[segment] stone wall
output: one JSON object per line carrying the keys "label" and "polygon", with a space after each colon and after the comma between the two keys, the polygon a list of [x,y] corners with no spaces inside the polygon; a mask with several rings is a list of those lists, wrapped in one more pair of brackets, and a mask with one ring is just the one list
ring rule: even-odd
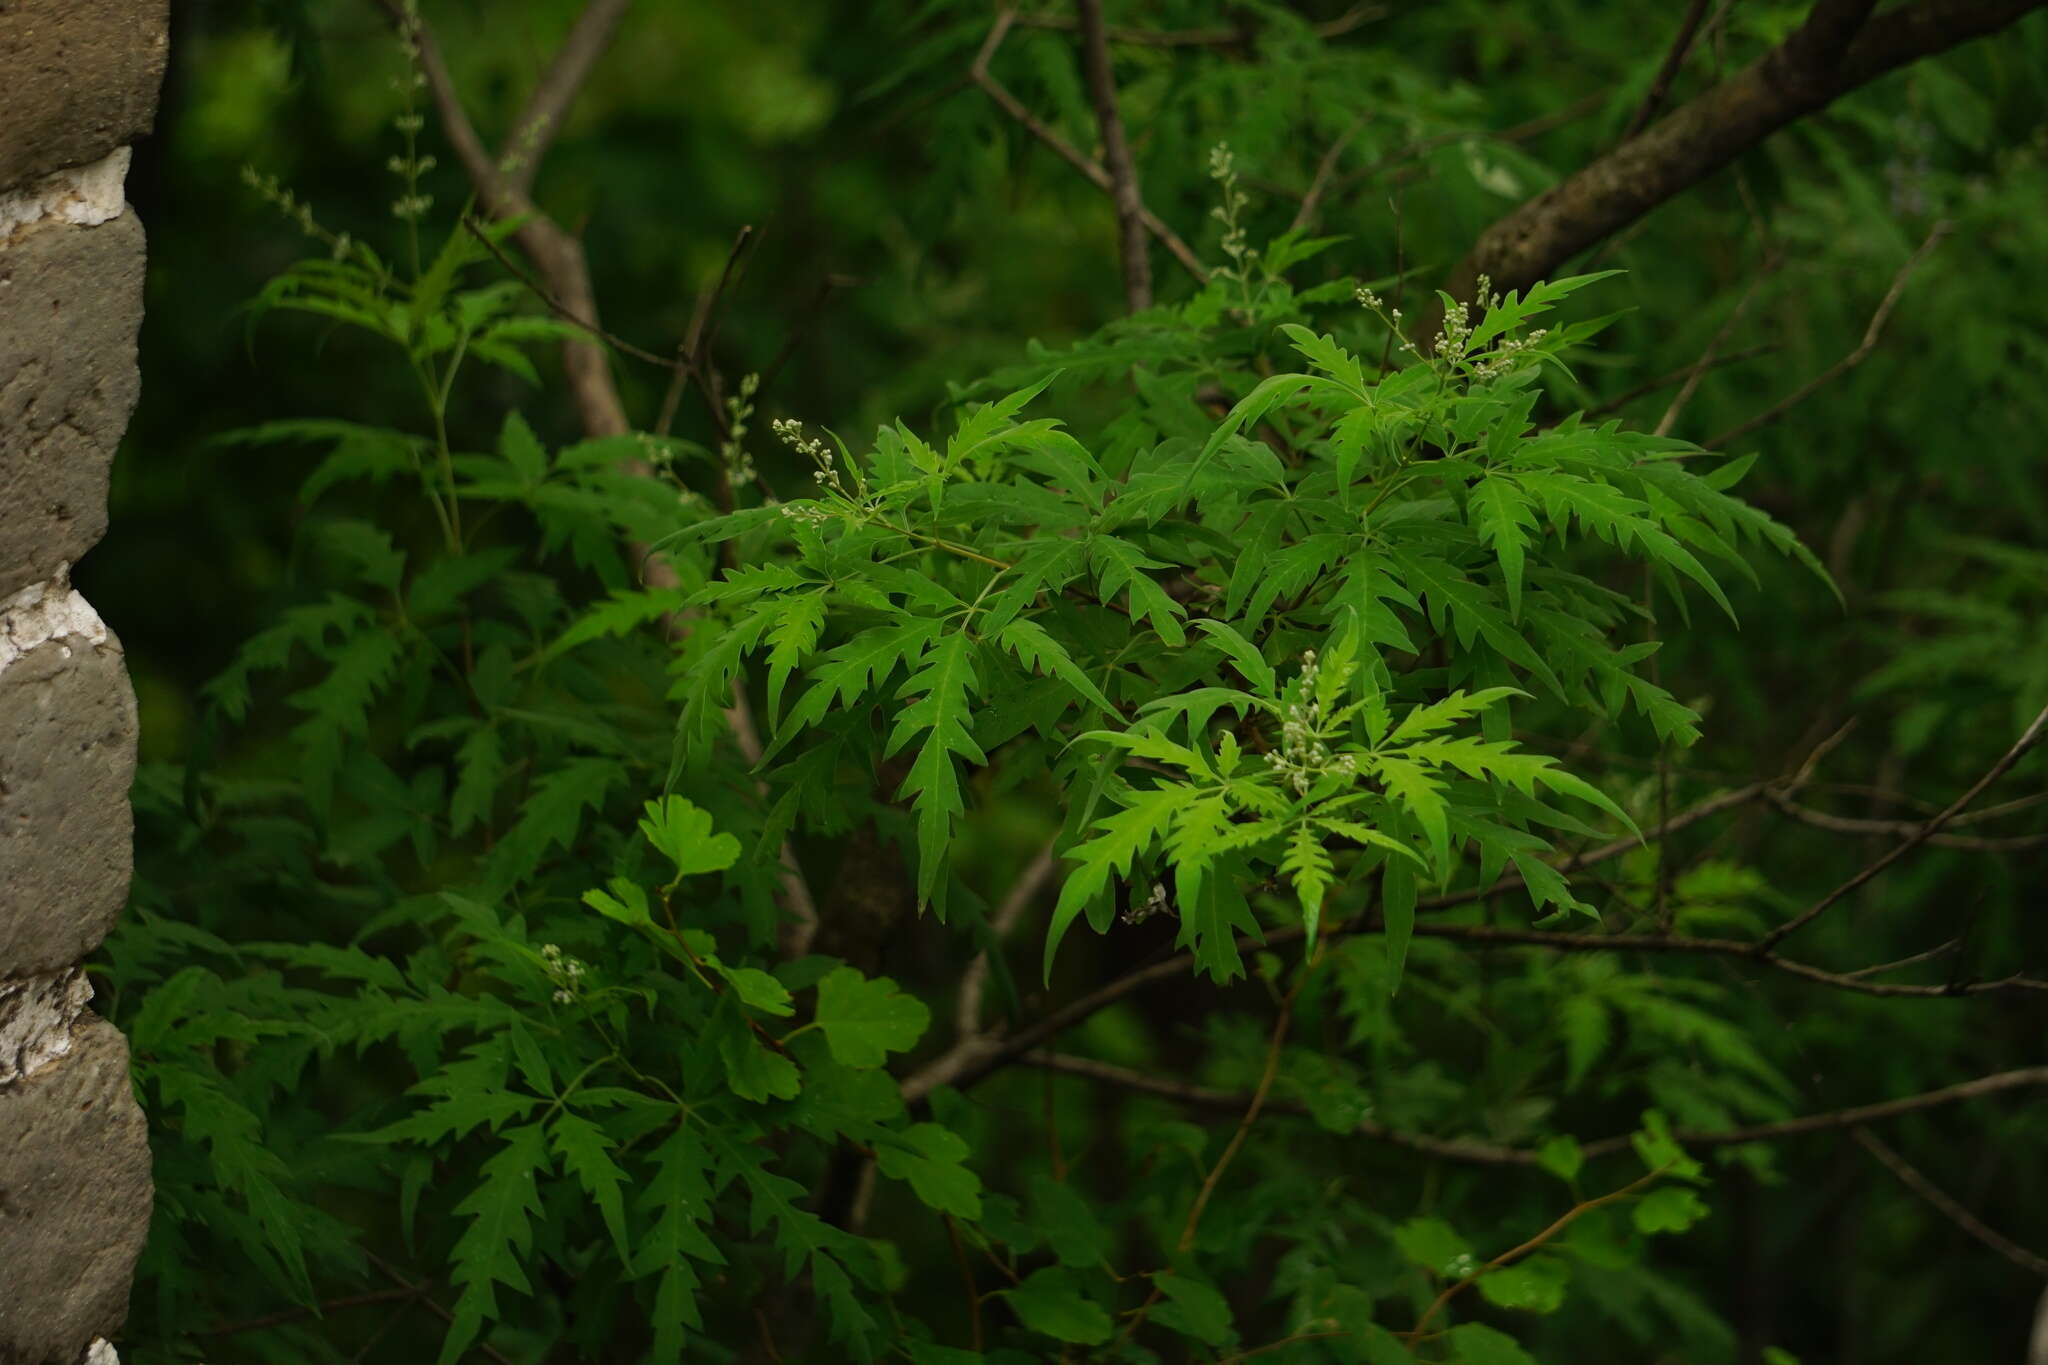
{"label": "stone wall", "polygon": [[143,304],[144,232],[122,197],[130,143],[151,127],[166,54],[168,0],[0,0],[0,1365],[109,1365],[152,1205],[146,1127],[130,1089],[126,1039],[93,1013],[81,962],[98,948],[124,903],[131,864],[130,782],[135,764],[136,708],[118,642],[69,582],[69,570],[104,534],[109,467],[137,396],[136,338]]}

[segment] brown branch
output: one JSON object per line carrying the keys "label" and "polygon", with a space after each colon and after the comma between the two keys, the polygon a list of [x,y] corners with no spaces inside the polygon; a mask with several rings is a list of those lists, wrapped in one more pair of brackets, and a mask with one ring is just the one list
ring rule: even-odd
{"label": "brown branch", "polygon": [[[1723,1130],[1679,1129],[1672,1136],[1688,1148],[1710,1148],[1776,1140],[1860,1126],[2017,1089],[2048,1087],[2048,1065],[1995,1073],[1931,1091],[1882,1102],[1775,1122]],[[1197,1086],[1085,1058],[1036,1050],[1024,1058],[1026,1065],[1083,1077],[1205,1109],[1239,1113],[1249,1104],[1247,1094]],[[1355,1126],[1356,1135],[1447,1160],[1486,1166],[1536,1166],[1540,1160],[1534,1150],[1403,1132],[1366,1119]],[[1633,1134],[1619,1134],[1581,1144],[1582,1155],[1590,1159],[1630,1150]],[[1266,1107],[1272,1111],[1307,1117],[1310,1107],[1296,1100],[1270,1099]]]}
{"label": "brown branch", "polygon": [[238,1322],[201,1329],[194,1334],[200,1336],[226,1336],[282,1325],[330,1312],[396,1302],[408,1302],[426,1293],[430,1286],[426,1281],[419,1284],[325,1300],[315,1306],[301,1306]]}
{"label": "brown branch", "polygon": [[1952,224],[1945,220],[1936,223],[1926,238],[1895,275],[1886,294],[1873,314],[1857,347],[1821,374],[1766,410],[1711,438],[1706,444],[1707,448],[1717,449],[1774,421],[1819,390],[1862,362],[1874,349],[1913,272],[1919,264],[1952,230]]}
{"label": "brown branch", "polygon": [[1688,379],[1694,374],[1727,366],[1781,349],[1779,343],[1764,343],[1721,355],[1714,355],[1646,381],[1613,398],[1605,400],[1583,413],[1584,418],[1597,417],[1617,410],[1642,397]]}
{"label": "brown branch", "polygon": [[[1018,16],[1007,8],[1000,14],[969,68],[969,78],[1008,116],[1073,167],[1105,194],[1115,195],[1115,184],[1109,172],[1100,164],[1078,150],[1037,117],[989,72],[989,63]],[[1197,281],[1206,283],[1209,272],[1189,246],[1168,226],[1140,204],[1140,220]]]}
{"label": "brown branch", "polygon": [[989,921],[990,947],[975,955],[962,976],[956,1011],[956,1033],[961,1040],[981,1033],[981,1007],[991,969],[992,956],[1058,870],[1060,862],[1055,840],[1046,844],[1025,868]]}
{"label": "brown branch", "polygon": [[1710,0],[1691,0],[1678,32],[1648,90],[1622,134],[1622,141],[1632,138],[1646,126],[1662,106],[1674,79],[1690,52]]}
{"label": "brown branch", "polygon": [[[424,1286],[411,1281],[396,1267],[372,1251],[365,1249],[364,1254],[367,1260],[396,1285],[403,1286],[415,1294],[414,1300],[426,1308],[445,1323],[451,1325],[455,1322],[454,1314],[430,1295],[421,1291]],[[513,1365],[512,1359],[485,1341],[479,1340],[468,1349],[482,1354],[497,1365]]]}
{"label": "brown branch", "polygon": [[[468,116],[430,27],[397,0],[370,0],[385,13],[412,50],[447,139],[489,218],[519,221],[512,234],[543,279],[550,306],[594,335],[564,341],[563,367],[585,435],[595,438],[623,435],[633,430],[604,350],[594,337],[604,335],[582,244],[535,205],[525,183],[514,178],[489,153]],[[552,62],[546,81],[556,84],[539,108],[559,120],[616,26],[615,0],[590,0],[568,39],[580,50]],[[805,940],[818,919],[815,904],[791,844],[785,840],[781,852],[784,906],[796,923],[795,937]],[[738,746],[756,762],[762,747],[742,695],[725,714]],[[645,563],[647,580],[656,587],[673,587],[679,581],[671,564],[632,545],[633,558]],[[643,461],[623,460],[620,468],[643,475],[649,472]]]}
{"label": "brown branch", "polygon": [[[1548,191],[1524,203],[1488,228],[1452,273],[1445,286],[1454,298],[1470,298],[1478,274],[1487,274],[1499,290],[1527,289],[1581,251],[1609,237],[1728,164],[1778,130],[1890,71],[2000,30],[2046,4],[2048,0],[1915,0],[1864,20],[1851,14],[1869,4],[1822,3],[1799,32],[1746,68],[1676,109]],[[1853,34],[1844,50],[1827,46]]]}
{"label": "brown branch", "polygon": [[2048,721],[2048,708],[2044,708],[2015,743],[1976,783],[1936,816],[1917,827],[1916,831],[1794,918],[1764,936],[1757,944],[1759,952],[1765,952],[1810,923],[1849,894],[1864,885],[1936,833],[2016,764],[2040,739]]}
{"label": "brown branch", "polygon": [[[1805,825],[1847,835],[1879,835],[1910,836],[1921,828],[1920,822],[1847,817],[1826,813],[1793,801],[1775,792],[1766,793],[1766,799],[1783,815]],[[2023,851],[2048,846],[2048,833],[2000,837],[1937,833],[1924,840],[1928,845],[1968,851],[1993,853]]]}
{"label": "brown branch", "polygon": [[[1118,44],[1167,48],[1242,46],[1254,35],[1246,28],[1226,29],[1150,30],[1109,26],[1103,30],[1107,40]],[[1387,5],[1359,4],[1337,18],[1312,26],[1316,35],[1325,39],[1340,36],[1388,13]],[[1017,15],[1017,26],[1053,31],[1072,32],[1083,27],[1084,21],[1062,15]]]}
{"label": "brown branch", "polygon": [[1368,114],[1355,122],[1331,144],[1320,159],[1308,187],[1301,196],[1299,207],[1290,224],[1290,231],[1304,230],[1314,221],[1322,198],[1328,188],[1338,160],[1345,148],[1372,117]]}
{"label": "brown branch", "polygon": [[1077,0],[1082,43],[1084,72],[1102,143],[1102,161],[1112,183],[1111,195],[1119,221],[1119,246],[1127,309],[1134,314],[1151,307],[1153,300],[1147,236],[1137,175],[1118,108],[1117,90],[1110,62],[1100,0]]}
{"label": "brown branch", "polygon": [[1668,435],[1694,394],[1718,351],[1742,320],[1763,284],[1776,270],[1779,258],[1772,256],[1755,272],[1731,313],[1714,335],[1677,394],[1673,398],[1651,434],[1659,437]]}
{"label": "brown branch", "polygon": [[2037,1277],[2048,1277],[2048,1259],[2020,1245],[1991,1228],[1930,1180],[1887,1144],[1863,1128],[1851,1129],[1851,1137],[1884,1166],[1903,1184],[1963,1231],[2017,1266]]}
{"label": "brown branch", "polygon": [[506,157],[500,162],[511,185],[523,194],[529,194],[540,163],[560,128],[561,121],[585,83],[596,60],[609,48],[616,27],[633,0],[591,0],[557,49],[546,73],[532,90],[508,140]]}

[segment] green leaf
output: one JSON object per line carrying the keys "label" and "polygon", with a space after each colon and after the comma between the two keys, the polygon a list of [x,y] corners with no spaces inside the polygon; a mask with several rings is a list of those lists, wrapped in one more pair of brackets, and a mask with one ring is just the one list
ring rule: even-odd
{"label": "green leaf", "polygon": [[616,1143],[601,1127],[575,1114],[562,1111],[548,1130],[555,1152],[561,1158],[564,1170],[575,1178],[597,1206],[618,1251],[621,1264],[631,1263],[622,1191],[627,1181],[626,1174],[609,1155]]}
{"label": "green leaf", "polygon": [[898,689],[898,698],[916,694],[918,698],[899,714],[887,751],[894,754],[922,731],[926,737],[896,796],[911,797],[918,819],[919,876],[918,889],[920,904],[930,902],[945,870],[954,821],[965,811],[955,756],[985,766],[988,758],[972,739],[970,698],[981,690],[972,662],[973,642],[963,630],[949,633],[928,651],[919,669]]}
{"label": "green leaf", "polygon": [[1323,898],[1335,875],[1332,861],[1311,823],[1304,822],[1296,826],[1282,861],[1283,868],[1291,878],[1303,916],[1308,951],[1313,952],[1320,919]]}
{"label": "green leaf", "polygon": [[1233,627],[1223,622],[1209,619],[1197,619],[1190,623],[1203,632],[1231,659],[1259,697],[1274,701],[1279,695],[1275,670],[1264,659],[1256,647]]}
{"label": "green leaf", "polygon": [[1652,1191],[1642,1197],[1632,1208],[1632,1220],[1638,1231],[1648,1234],[1684,1232],[1712,1212],[1695,1190],[1682,1186],[1667,1186]]}
{"label": "green leaf", "polygon": [[791,994],[781,982],[765,971],[750,967],[731,968],[719,962],[715,968],[745,1004],[774,1016],[787,1017],[794,1013]]}
{"label": "green leaf", "polygon": [[1483,1324],[1471,1323],[1454,1328],[1444,1334],[1444,1342],[1452,1352],[1450,1359],[1453,1365],[1539,1365],[1534,1358],[1509,1336]]}
{"label": "green leaf", "polygon": [[1168,567],[1165,563],[1147,557],[1135,546],[1114,536],[1096,535],[1088,540],[1090,557],[1096,568],[1100,590],[1105,601],[1113,599],[1119,590],[1127,590],[1132,618],[1147,620],[1167,643],[1177,648],[1185,644],[1186,636],[1179,619],[1187,613],[1145,571]]}
{"label": "green leaf", "polygon": [[728,1013],[718,1033],[718,1048],[732,1092],[745,1100],[761,1103],[771,1099],[793,1099],[800,1093],[801,1081],[796,1065],[786,1056],[769,1050],[744,1023]]}
{"label": "green leaf", "polygon": [[1030,1184],[1033,1224],[1044,1236],[1061,1264],[1077,1269],[1092,1269],[1100,1265],[1109,1254],[1111,1243],[1110,1235],[1097,1218],[1093,1205],[1069,1185],[1042,1174],[1033,1174]]}
{"label": "green leaf", "polygon": [[1404,1257],[1445,1279],[1463,1279],[1478,1268],[1469,1243],[1440,1218],[1426,1217],[1409,1220],[1394,1229],[1393,1240]]}
{"label": "green leaf", "polygon": [[859,1068],[883,1066],[887,1053],[905,1051],[914,1046],[931,1021],[928,1007],[915,997],[900,992],[890,978],[867,979],[851,967],[839,967],[819,983],[816,1022],[825,1033],[832,1056],[843,1065]]}
{"label": "green leaf", "polygon": [[769,643],[768,710],[771,718],[779,714],[783,689],[792,671],[816,645],[824,625],[827,588],[781,598],[775,610],[775,619],[765,634]]}
{"label": "green leaf", "polygon": [[1165,1301],[1156,1306],[1151,1315],[1152,1321],[1212,1346],[1222,1346],[1235,1339],[1229,1303],[1213,1285],[1181,1274],[1162,1272],[1152,1276],[1154,1285],[1165,1294]]}
{"label": "green leaf", "polygon": [[1137,856],[1166,835],[1173,818],[1199,795],[1193,787],[1169,783],[1149,790],[1129,792],[1127,808],[1095,822],[1096,835],[1066,853],[1079,864],[1064,881],[1046,938],[1043,968],[1047,981],[1060,939],[1080,912],[1108,887],[1112,876],[1127,876]]}
{"label": "green leaf", "polygon": [[478,1185],[454,1210],[471,1220],[452,1250],[449,1283],[461,1287],[439,1358],[439,1365],[454,1365],[476,1341],[484,1325],[500,1318],[495,1289],[500,1284],[523,1294],[532,1292],[524,1266],[533,1244],[533,1216],[540,1214],[539,1179],[550,1168],[542,1124],[534,1123],[505,1130],[500,1150],[482,1163]]}
{"label": "green leaf", "polygon": [[1079,1345],[1100,1345],[1111,1340],[1114,1322],[1102,1307],[1081,1293],[1074,1273],[1059,1267],[1048,1267],[1035,1272],[1016,1287],[1002,1292],[1024,1327],[1063,1342]]}
{"label": "green leaf", "polygon": [[738,838],[726,833],[712,835],[712,816],[682,797],[668,796],[645,803],[646,812],[638,826],[651,845],[673,863],[678,879],[690,875],[723,870],[732,866],[742,853]]}
{"label": "green leaf", "polygon": [[609,880],[607,890],[589,890],[583,893],[582,902],[610,918],[633,927],[653,927],[650,903],[645,890],[637,883],[626,877],[616,877]]}
{"label": "green leaf", "polygon": [[1062,646],[1035,621],[1018,617],[1000,628],[997,639],[1028,667],[1059,679],[1085,701],[1113,717],[1118,709]]}
{"label": "green leaf", "polygon": [[1555,1311],[1562,1305],[1570,1276],[1569,1268],[1562,1261],[1548,1257],[1538,1257],[1486,1272],[1477,1282],[1478,1290],[1487,1301],[1500,1307],[1547,1314]]}
{"label": "green leaf", "polygon": [[1567,1183],[1574,1182],[1583,1166],[1584,1156],[1577,1141],[1568,1135],[1558,1135],[1547,1140],[1536,1152],[1538,1164]]}
{"label": "green leaf", "polygon": [[1416,870],[1406,864],[1389,860],[1382,873],[1381,895],[1390,983],[1389,995],[1398,992],[1412,938],[1418,894]]}
{"label": "green leaf", "polygon": [[967,1143],[946,1127],[923,1122],[875,1144],[876,1164],[882,1175],[908,1181],[922,1202],[935,1210],[976,1221],[981,1217],[981,1181],[962,1164],[970,1152]]}

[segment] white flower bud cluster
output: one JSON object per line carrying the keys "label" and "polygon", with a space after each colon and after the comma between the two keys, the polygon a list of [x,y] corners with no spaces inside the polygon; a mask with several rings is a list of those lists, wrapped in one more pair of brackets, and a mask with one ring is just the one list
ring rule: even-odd
{"label": "white flower bud cluster", "polygon": [[1268,766],[1303,796],[1317,777],[1331,772],[1348,776],[1356,774],[1357,760],[1352,754],[1333,755],[1328,746],[1321,704],[1315,696],[1320,667],[1315,650],[1306,650],[1304,655],[1297,693],[1300,699],[1288,704],[1283,716],[1281,747],[1264,755]]}
{"label": "white flower bud cluster", "polygon": [[347,233],[331,233],[316,220],[309,204],[301,200],[276,177],[260,173],[252,166],[244,165],[241,174],[242,180],[262,199],[277,209],[307,235],[327,243],[333,260],[343,259],[355,244]]}
{"label": "white flower bud cluster", "polygon": [[771,425],[776,435],[793,450],[811,459],[817,467],[814,477],[819,486],[847,496],[836,461],[836,455],[829,443],[821,438],[805,436],[801,423],[791,419],[777,419]]}
{"label": "white flower bud cluster", "polygon": [[[1477,380],[1490,381],[1520,367],[1528,358],[1526,353],[1548,334],[1548,329],[1538,329],[1524,338],[1510,338],[1499,341],[1490,354],[1471,365],[1471,375]],[[1453,365],[1463,361],[1472,341],[1471,304],[1460,302],[1447,312],[1435,348],[1438,355]],[[1482,274],[1477,278],[1475,304],[1483,310],[1493,310],[1503,306],[1504,296],[1494,288],[1490,276]]]}
{"label": "white flower bud cluster", "polygon": [[1242,288],[1248,289],[1248,267],[1260,253],[1249,245],[1241,216],[1250,199],[1239,187],[1233,153],[1227,143],[1218,143],[1210,150],[1209,174],[1218,184],[1222,194],[1221,204],[1211,210],[1211,215],[1223,225],[1224,233],[1220,247],[1233,263],[1233,269],[1225,274],[1234,275]]}
{"label": "white flower bud cluster", "polygon": [[744,441],[754,409],[753,400],[759,385],[759,374],[751,373],[741,379],[737,393],[727,399],[727,435],[719,450],[725,467],[728,487],[758,482],[758,472]]}
{"label": "white flower bud cluster", "polygon": [[549,978],[556,986],[552,997],[557,1004],[572,1004],[580,989],[587,968],[581,961],[566,955],[555,943],[541,944],[543,964]]}

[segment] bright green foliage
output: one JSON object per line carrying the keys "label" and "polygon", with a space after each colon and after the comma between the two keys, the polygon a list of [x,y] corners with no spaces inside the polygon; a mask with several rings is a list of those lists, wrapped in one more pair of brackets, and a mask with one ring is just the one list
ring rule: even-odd
{"label": "bright green foliage", "polygon": [[[250,537],[216,567],[264,621],[207,690],[184,762],[140,775],[137,904],[105,952],[100,998],[129,1034],[158,1162],[158,1214],[122,1358],[142,1362],[862,1360],[955,1365],[1268,1359],[1288,1365],[1789,1360],[1722,1316],[1756,1230],[1820,1237],[1837,1206],[1867,1223],[1851,1274],[1793,1252],[1773,1271],[1871,1323],[1864,1345],[2010,1338],[1996,1276],[1911,1262],[1944,1292],[1890,1293],[1932,1225],[1918,1204],[1834,1160],[1828,1139],[1727,1142],[1729,1131],[1950,1082],[1956,1057],[2031,1056],[1956,1000],[1866,997],[1893,982],[1972,984],[2031,960],[2024,873],[1958,872],[1977,839],[2025,857],[2039,842],[1956,827],[1798,943],[1857,977],[1824,1005],[1745,946],[1842,880],[1910,814],[1940,808],[2046,699],[2039,541],[2037,323],[2039,148],[1987,153],[2039,103],[1979,94],[2029,69],[2040,39],[1971,74],[1923,63],[1896,100],[1850,97],[1700,189],[1692,204],[1607,243],[1583,275],[1442,305],[1442,334],[1402,317],[1487,221],[1621,139],[1663,52],[1599,7],[1331,7],[1108,4],[1112,56],[1148,206],[1194,241],[1206,282],[1152,250],[1157,304],[1071,341],[1114,311],[1109,203],[961,75],[974,58],[1073,148],[1097,146],[1097,117],[1061,6],[1023,8],[989,49],[990,10],[950,0],[916,9],[634,10],[652,40],[607,56],[539,184],[580,232],[629,164],[689,209],[592,216],[595,275],[666,282],[604,303],[606,326],[666,353],[689,316],[671,282],[715,275],[735,223],[770,222],[766,262],[732,272],[682,373],[614,348],[608,370],[641,433],[576,442],[550,353],[587,336],[500,269],[503,225],[378,252],[335,235],[258,301],[320,327],[318,361],[264,374],[257,411],[320,411],[220,437],[252,512],[291,527],[290,581],[249,592]],[[1885,348],[1762,443],[1687,442],[1748,419],[1797,364],[1818,374],[1867,334],[1857,292],[1790,281],[1883,280],[1925,230],[1880,181],[1915,178],[1977,236],[1927,320],[1909,291]],[[486,128],[534,64],[529,25],[427,3]],[[1813,779],[1668,833],[1666,818],[1805,757],[1859,680],[1870,723]],[[1721,6],[1670,99],[1784,36],[1800,9]],[[1742,370],[1705,366],[1753,281],[1773,355]],[[796,297],[839,252],[864,285],[793,327]],[[654,111],[645,136],[584,135],[588,103]],[[1843,796],[1862,822],[1759,833]],[[214,137],[236,122],[214,88],[183,122]],[[260,483],[308,451],[291,515]],[[2041,1125],[2014,1103],[1992,1150],[2022,1150]],[[383,71],[349,95],[357,124],[385,117]],[[2041,1183],[2009,1162],[1998,1174],[2016,1220]],[[1939,125],[1932,163],[1870,172]],[[1797,267],[1772,276],[1741,245],[1755,230]],[[1714,940],[1616,952],[1600,935]],[[1844,579],[1843,612],[1790,523]],[[1571,31],[1574,64],[1529,60]],[[425,1306],[365,1297],[424,1283]]]}

